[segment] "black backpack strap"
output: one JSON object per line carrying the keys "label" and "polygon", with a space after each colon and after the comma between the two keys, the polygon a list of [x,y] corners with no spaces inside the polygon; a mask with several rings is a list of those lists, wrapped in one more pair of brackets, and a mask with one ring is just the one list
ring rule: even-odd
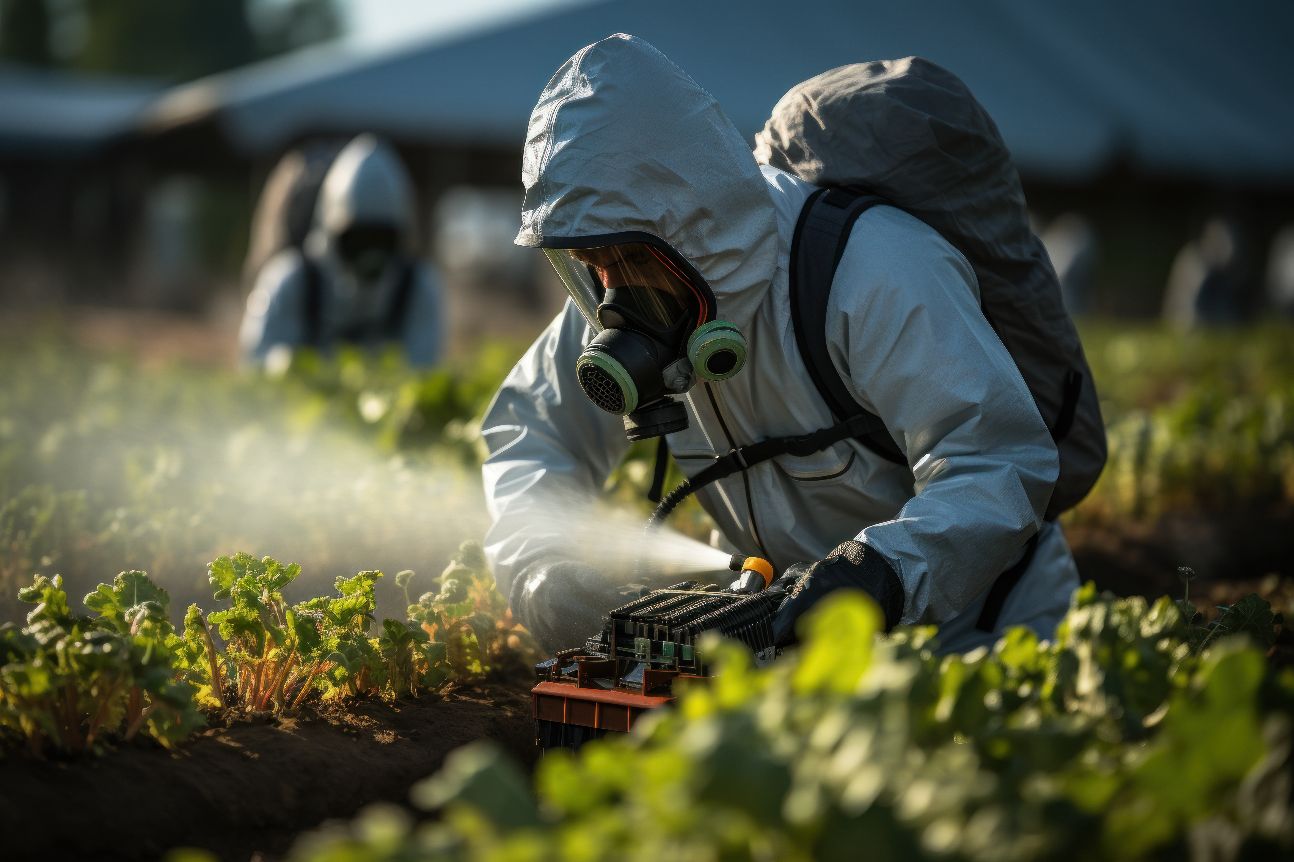
{"label": "black backpack strap", "polygon": [[878,421],[870,413],[849,418],[844,422],[806,434],[773,438],[732,449],[670,492],[658,505],[648,525],[660,524],[678,504],[700,488],[781,455],[804,457],[823,450],[840,442],[874,432],[873,421]]}
{"label": "black backpack strap", "polygon": [[1035,533],[1030,539],[1020,560],[1000,575],[991,586],[976,623],[976,628],[983,632],[994,633],[997,623],[1006,600],[1033,560],[1039,540],[1039,534]]}
{"label": "black backpack strap", "polygon": [[322,312],[323,294],[321,274],[318,267],[303,253],[300,257],[302,264],[302,272],[304,280],[303,309],[304,339],[306,346],[318,348],[322,335]]}
{"label": "black backpack strap", "polygon": [[415,261],[409,260],[403,264],[403,270],[384,323],[384,335],[393,340],[399,340],[403,334],[403,329],[416,284],[416,275],[417,269]]}
{"label": "black backpack strap", "polygon": [[792,240],[789,284],[792,319],[798,347],[812,381],[834,416],[841,421],[866,416],[865,431],[856,439],[885,460],[906,466],[907,459],[880,419],[857,403],[842,380],[829,355],[826,332],[828,306],[833,279],[846,246],[854,223],[863,212],[886,201],[872,195],[859,195],[840,189],[821,189],[811,195],[802,209]]}

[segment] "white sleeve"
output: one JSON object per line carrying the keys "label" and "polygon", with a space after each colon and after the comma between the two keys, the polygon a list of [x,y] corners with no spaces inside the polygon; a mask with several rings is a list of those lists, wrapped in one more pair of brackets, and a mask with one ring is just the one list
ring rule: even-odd
{"label": "white sleeve", "polygon": [[304,300],[306,276],[299,254],[294,251],[286,250],[270,258],[259,272],[247,300],[239,334],[240,349],[244,360],[254,364],[263,363],[271,350],[276,346],[298,347],[303,345],[306,339],[305,305]]}
{"label": "white sleeve", "polygon": [[493,523],[486,536],[486,551],[502,593],[510,596],[514,581],[529,565],[571,558],[570,540],[562,534],[560,512],[591,503],[599,494],[607,478],[628,449],[621,418],[597,408],[580,390],[575,375],[575,361],[594,334],[569,299],[563,310],[533,344],[505,380],[482,421],[482,434],[490,452],[483,466],[485,497]]}
{"label": "white sleeve", "polygon": [[857,537],[883,554],[898,572],[906,593],[902,622],[942,622],[959,614],[1021,555],[1025,543],[1039,530],[1059,469],[1057,450],[1014,361],[982,313],[975,274],[966,260],[934,231],[902,212],[880,207],[865,214],[856,225],[835,276],[828,316],[828,341],[833,360],[858,401],[881,418],[906,455],[913,472],[915,495],[892,520],[865,527]]}

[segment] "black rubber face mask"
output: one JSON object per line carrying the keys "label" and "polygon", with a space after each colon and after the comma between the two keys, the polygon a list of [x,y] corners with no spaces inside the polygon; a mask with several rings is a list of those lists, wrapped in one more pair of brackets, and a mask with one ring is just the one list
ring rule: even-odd
{"label": "black rubber face mask", "polygon": [[746,354],[745,341],[732,325],[714,319],[714,296],[696,273],[669,250],[646,240],[574,249],[544,249],[582,314],[597,333],[576,362],[577,379],[585,394],[600,408],[623,416],[628,439],[647,439],[687,428],[687,415],[684,406],[669,396],[687,391],[697,378],[721,380],[739,371]]}
{"label": "black rubber face mask", "polygon": [[376,283],[395,259],[399,248],[399,235],[396,229],[387,225],[361,225],[353,225],[337,237],[337,249],[340,260],[355,276],[361,286],[368,286]]}

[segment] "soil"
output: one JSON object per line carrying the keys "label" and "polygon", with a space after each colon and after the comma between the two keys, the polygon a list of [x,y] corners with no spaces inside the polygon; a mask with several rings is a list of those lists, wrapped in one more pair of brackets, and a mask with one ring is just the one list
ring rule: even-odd
{"label": "soil", "polygon": [[437,696],[388,704],[378,701],[353,702],[346,708],[211,728],[173,752],[133,745],[90,760],[41,761],[14,754],[0,761],[0,827],[6,860],[139,860],[160,858],[168,849],[180,846],[205,848],[224,860],[268,860],[284,855],[297,835],[329,819],[353,816],[362,807],[376,801],[405,802],[413,784],[437,770],[450,750],[477,739],[492,740],[529,767],[536,756],[527,681],[463,687]]}
{"label": "soil", "polygon": [[1172,512],[1147,525],[1128,521],[1112,525],[1067,525],[1065,530],[1082,578],[1120,595],[1180,595],[1183,589],[1178,567],[1191,567],[1198,579],[1191,589],[1194,597],[1239,582],[1257,582],[1272,574],[1287,582],[1294,580],[1294,510],[1280,507],[1253,512],[1207,513]]}

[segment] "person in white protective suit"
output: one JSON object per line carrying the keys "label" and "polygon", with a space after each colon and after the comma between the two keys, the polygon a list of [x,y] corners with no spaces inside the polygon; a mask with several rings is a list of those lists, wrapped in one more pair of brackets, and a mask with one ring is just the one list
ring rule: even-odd
{"label": "person in white protective suit", "polygon": [[428,266],[413,256],[413,192],[406,171],[392,148],[372,135],[361,135],[342,148],[326,173],[315,209],[313,225],[302,250],[285,248],[263,264],[248,298],[239,336],[244,358],[257,365],[305,346],[326,352],[341,343],[369,348],[399,343],[411,365],[426,367],[440,359],[443,326],[439,282]]}
{"label": "person in white protective suit", "polygon": [[[775,168],[757,165],[747,144],[710,95],[646,42],[619,34],[582,49],[552,76],[531,116],[523,160],[524,204],[517,244],[544,250],[564,280],[571,299],[509,374],[484,418],[484,486],[493,521],[485,545],[501,588],[522,620],[548,648],[577,646],[599,629],[601,614],[625,600],[624,588],[575,560],[551,518],[534,517],[553,501],[595,497],[630,442],[666,432],[669,449],[684,472],[692,476],[735,447],[774,437],[809,433],[834,423],[797,350],[788,294],[788,259],[797,217],[815,187]],[[807,456],[782,455],[708,485],[696,493],[730,549],[761,554],[792,579],[773,627],[780,644],[792,643],[800,615],[825,594],[844,587],[864,590],[879,602],[887,624],[938,623],[942,648],[961,651],[992,640],[1006,627],[1023,624],[1049,636],[1078,583],[1074,561],[1059,526],[1043,518],[1058,474],[1058,453],[1017,366],[980,310],[976,278],[966,259],[927,225],[893,207],[875,206],[857,219],[836,273],[827,316],[828,348],[856,400],[881,417],[907,460],[897,465],[850,438]],[[1023,560],[1027,566],[988,632],[975,626],[989,587],[1000,574]]]}

